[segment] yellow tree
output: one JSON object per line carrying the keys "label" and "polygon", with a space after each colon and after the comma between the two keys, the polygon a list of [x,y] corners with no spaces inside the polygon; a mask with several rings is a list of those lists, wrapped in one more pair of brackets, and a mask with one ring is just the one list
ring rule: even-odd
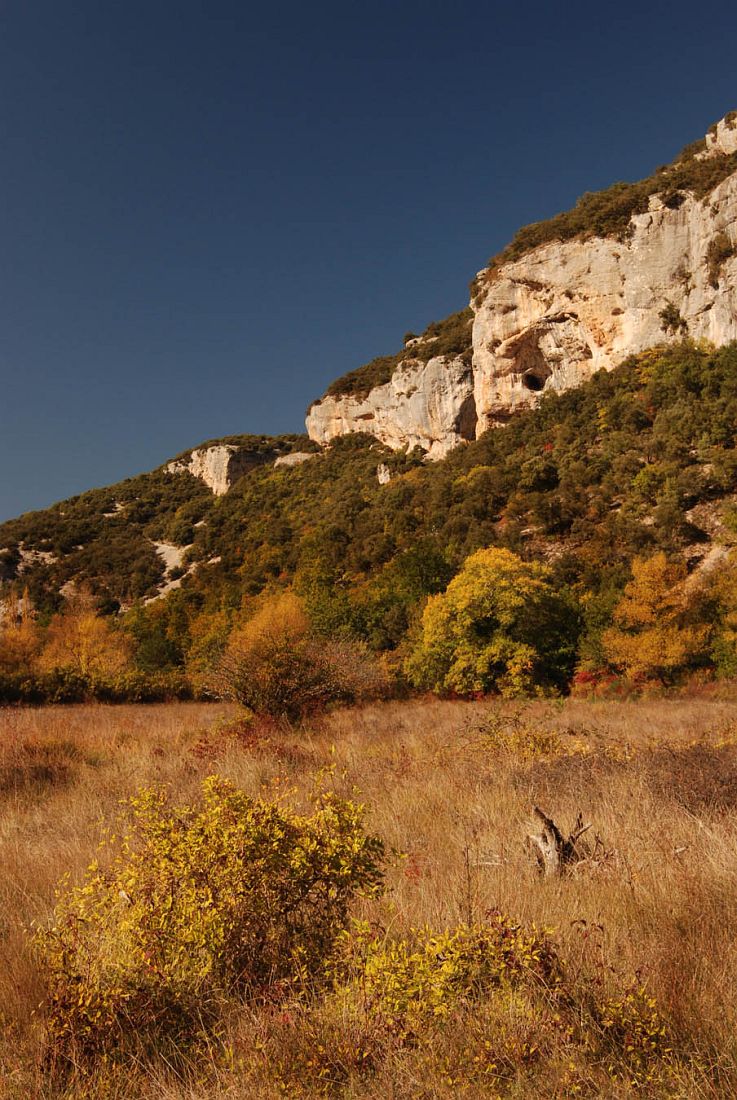
{"label": "yellow tree", "polygon": [[631,678],[655,678],[665,681],[672,679],[675,673],[695,661],[704,650],[708,632],[706,627],[688,623],[689,600],[686,586],[687,570],[681,563],[670,563],[662,551],[647,559],[635,559],[632,564],[632,579],[625,587],[623,596],[614,610],[612,627],[605,631],[602,638],[604,651],[610,663]]}
{"label": "yellow tree", "polygon": [[431,597],[424,610],[420,636],[404,667],[412,684],[439,692],[452,691],[463,694],[494,690],[510,695],[525,693],[539,686],[564,687],[572,668],[579,622],[574,608],[553,589],[548,568],[540,563],[527,563],[506,549],[482,549],[470,556],[444,593]]}
{"label": "yellow tree", "polygon": [[97,614],[91,597],[85,593],[74,596],[63,613],[54,616],[47,630],[45,643],[39,659],[39,666],[44,670],[65,669],[86,677],[108,677],[124,671],[129,665],[133,647],[131,639]]}
{"label": "yellow tree", "polygon": [[315,636],[301,600],[290,591],[260,598],[258,608],[249,620],[233,629],[212,681],[215,692],[244,704],[257,714],[295,720],[335,702],[349,702],[382,694],[386,687],[385,678],[376,662],[362,646],[351,642]]}
{"label": "yellow tree", "polygon": [[187,675],[198,688],[205,686],[226,647],[233,616],[231,612],[223,609],[201,611],[189,621],[189,646],[187,651],[186,664]]}
{"label": "yellow tree", "polygon": [[35,620],[27,588],[19,600],[14,596],[7,597],[0,605],[0,673],[11,674],[29,673],[33,667],[41,646],[41,636]]}

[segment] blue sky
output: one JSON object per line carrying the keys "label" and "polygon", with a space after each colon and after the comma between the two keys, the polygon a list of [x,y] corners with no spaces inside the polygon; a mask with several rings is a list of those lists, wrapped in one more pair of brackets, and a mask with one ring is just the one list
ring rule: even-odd
{"label": "blue sky", "polygon": [[154,467],[173,454],[206,438],[232,433],[301,431],[305,406],[337,375],[400,346],[402,335],[466,305],[468,280],[519,226],[569,207],[582,192],[648,174],[737,104],[735,3],[524,4],[407,2],[246,4],[222,0],[1,0],[0,10],[0,519]]}

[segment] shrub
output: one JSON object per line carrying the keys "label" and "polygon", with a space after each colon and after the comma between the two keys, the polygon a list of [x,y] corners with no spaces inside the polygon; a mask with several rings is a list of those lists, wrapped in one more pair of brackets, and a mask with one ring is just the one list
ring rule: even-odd
{"label": "shrub", "polygon": [[664,332],[670,335],[683,335],[687,333],[688,329],[687,323],[681,315],[679,310],[672,302],[668,301],[664,307],[660,310],[658,315],[661,323],[661,327]]}
{"label": "shrub", "polygon": [[488,923],[469,926],[462,924],[447,932],[420,931],[408,939],[386,940],[376,938],[365,925],[344,940],[349,949],[348,972],[357,983],[373,1014],[377,1014],[392,1031],[403,1035],[426,1022],[448,1017],[459,1005],[483,999],[493,990],[506,989],[528,982],[552,990],[560,979],[558,961],[551,942],[535,929],[523,929],[501,913],[490,913]]}
{"label": "shrub", "polygon": [[52,927],[37,933],[36,944],[48,986],[46,1022],[50,1060],[58,1065],[122,1050],[137,1038],[144,1045],[182,1048],[192,1045],[216,1027],[218,1015],[228,995],[273,999],[320,979],[356,893],[381,889],[383,842],[363,832],[363,807],[325,795],[311,816],[299,816],[276,804],[252,799],[214,775],[203,782],[203,797],[199,806],[174,806],[165,794],[145,790],[130,801],[130,820],[106,869],[93,862],[81,887],[61,889]]}
{"label": "shrub", "polygon": [[726,233],[721,231],[711,240],[707,249],[706,259],[710,284],[714,289],[718,289],[721,267],[726,261],[734,255],[735,249]]}
{"label": "shrub", "polygon": [[332,702],[352,702],[379,694],[386,688],[386,681],[375,661],[364,647],[348,641],[333,641],[314,637],[299,598],[290,592],[266,601],[250,621],[232,633],[212,682],[217,693],[246,705],[256,714],[295,720],[323,708]]}

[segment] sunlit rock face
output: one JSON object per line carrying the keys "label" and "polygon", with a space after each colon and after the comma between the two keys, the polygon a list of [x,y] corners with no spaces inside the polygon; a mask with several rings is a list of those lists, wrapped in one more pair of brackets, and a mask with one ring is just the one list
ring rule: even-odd
{"label": "sunlit rock face", "polygon": [[203,481],[216,496],[224,495],[233,484],[249,470],[268,461],[271,456],[239,450],[236,444],[220,444],[209,447],[193,450],[187,459],[173,461],[167,465],[167,470],[172,473],[188,472]]}
{"label": "sunlit rock face", "polygon": [[706,135],[706,149],[703,155],[707,157],[718,155],[728,155],[737,151],[737,112],[732,112],[714,126]]}
{"label": "sunlit rock face", "polygon": [[327,396],[312,406],[308,413],[306,423],[309,437],[323,445],[338,436],[354,432],[368,432],[393,449],[421,447],[432,458],[441,458],[460,442],[475,437],[476,425],[473,373],[469,365],[460,358],[439,356],[426,361],[410,359],[399,365],[390,382],[374,388],[367,396]]}
{"label": "sunlit rock face", "polygon": [[[702,201],[688,195],[677,209],[667,207],[657,195],[651,198],[649,211],[631,218],[631,234],[625,242],[606,238],[546,244],[494,273],[484,297],[476,309],[473,331],[473,374],[479,432],[518,409],[535,403],[540,393],[579,385],[600,368],[611,369],[627,356],[662,342],[683,338],[706,339],[718,345],[737,338],[737,177],[733,174]],[[735,250],[715,268],[713,242],[721,242],[723,251]]]}
{"label": "sunlit rock face", "polygon": [[[677,203],[652,195],[647,212],[633,215],[624,239],[594,237],[546,243],[515,260],[481,273],[476,283],[483,289],[471,304],[474,313],[471,356],[412,359],[414,341],[407,344],[407,359],[400,363],[390,381],[375,387],[367,395],[326,396],[312,406],[306,419],[309,436],[321,444],[349,432],[368,432],[395,450],[420,446],[430,458],[440,458],[454,447],[539,401],[541,394],[577,387],[600,369],[609,369],[648,347],[688,337],[720,345],[737,339],[737,172],[700,199],[690,192],[680,192]],[[737,153],[737,116],[729,115],[709,131],[701,159]]]}

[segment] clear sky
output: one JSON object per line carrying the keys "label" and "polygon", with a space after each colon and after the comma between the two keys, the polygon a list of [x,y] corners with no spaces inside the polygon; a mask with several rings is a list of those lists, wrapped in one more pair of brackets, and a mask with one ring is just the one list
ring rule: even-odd
{"label": "clear sky", "polygon": [[731,2],[498,3],[494,0],[246,3],[234,0],[0,0],[0,519],[154,467],[168,457],[207,438],[233,433],[301,431],[305,406],[337,375],[401,346],[402,335],[466,305],[468,280],[519,226],[569,207],[582,192],[648,174],[737,104],[737,4]]}

